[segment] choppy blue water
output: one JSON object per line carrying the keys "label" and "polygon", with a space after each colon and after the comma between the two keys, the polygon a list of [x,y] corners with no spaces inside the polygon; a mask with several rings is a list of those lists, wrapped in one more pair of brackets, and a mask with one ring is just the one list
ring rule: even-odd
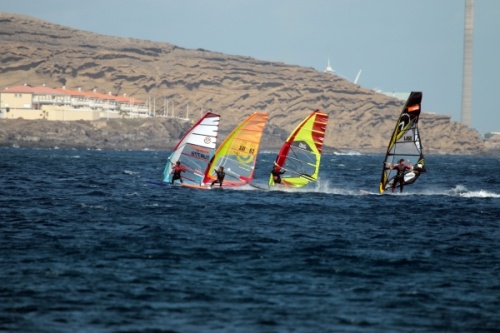
{"label": "choppy blue water", "polygon": [[[500,332],[500,158],[427,156],[427,172],[401,195],[361,195],[359,189],[377,192],[382,155],[323,155],[320,183],[312,189],[296,191],[264,191],[251,188],[213,191],[153,186],[147,180],[160,180],[168,152],[141,151],[137,152],[69,150],[0,149],[0,331],[13,332],[386,332]],[[256,183],[266,184],[275,153],[261,153],[256,172]]]}

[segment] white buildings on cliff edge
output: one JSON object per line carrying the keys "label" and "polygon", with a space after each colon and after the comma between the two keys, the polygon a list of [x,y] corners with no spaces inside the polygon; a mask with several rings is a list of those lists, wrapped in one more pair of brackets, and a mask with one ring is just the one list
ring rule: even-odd
{"label": "white buildings on cliff edge", "polygon": [[34,120],[39,119],[72,121],[81,120],[96,120],[102,118],[116,118],[127,117],[134,118],[150,116],[149,109],[143,101],[127,96],[115,96],[110,93],[106,94],[97,93],[95,90],[91,92],[82,91],[81,89],[74,90],[66,89],[66,87],[58,88],[51,88],[44,86],[32,87],[28,85],[23,85],[4,89],[0,91],[0,118],[13,119],[21,118]]}

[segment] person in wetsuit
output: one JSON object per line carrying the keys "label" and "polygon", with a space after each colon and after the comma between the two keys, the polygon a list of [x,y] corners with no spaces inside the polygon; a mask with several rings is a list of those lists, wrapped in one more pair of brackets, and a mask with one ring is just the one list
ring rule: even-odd
{"label": "person in wetsuit", "polygon": [[404,182],[404,177],[406,170],[412,170],[411,160],[410,162],[409,160],[409,165],[404,164],[404,159],[400,159],[399,163],[394,165],[390,166],[390,170],[392,170],[396,169],[397,173],[393,181],[392,186],[392,192],[395,192],[396,184],[399,183],[400,185],[400,193],[404,192],[403,191]]}
{"label": "person in wetsuit", "polygon": [[281,171],[281,168],[276,164],[275,164],[272,169],[271,173],[273,177],[273,180],[275,184],[281,184],[281,175],[285,173],[287,171],[285,170]]}
{"label": "person in wetsuit", "polygon": [[172,176],[171,185],[173,185],[175,180],[179,180],[182,184],[183,182],[183,178],[182,180],[181,172],[185,172],[185,169],[181,166],[181,162],[179,161],[178,160],[174,166],[173,165],[172,172]]}
{"label": "person in wetsuit", "polygon": [[210,187],[212,187],[215,183],[219,183],[221,188],[222,186],[225,175],[224,168],[223,166],[219,166],[219,169],[214,169],[217,175],[217,179],[212,182]]}

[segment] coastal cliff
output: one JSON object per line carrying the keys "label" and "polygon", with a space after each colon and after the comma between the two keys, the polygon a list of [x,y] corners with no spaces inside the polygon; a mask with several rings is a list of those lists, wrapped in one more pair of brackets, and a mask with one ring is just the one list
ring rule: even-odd
{"label": "coastal cliff", "polygon": [[[89,91],[95,89],[100,92],[131,96],[139,99],[156,101],[157,106],[156,114],[164,114],[168,111],[159,107],[167,101],[173,106],[169,109],[178,117],[164,118],[102,120],[94,122],[59,122],[16,120],[1,120],[0,125],[0,145],[87,147],[118,149],[169,149],[189,126],[188,122],[179,119],[180,113],[194,121],[207,110],[221,114],[221,134],[227,133],[250,114],[256,111],[269,112],[269,119],[262,141],[262,147],[277,147],[306,115],[318,108],[329,114],[330,120],[325,139],[325,149],[381,153],[385,151],[388,140],[404,102],[356,85],[337,76],[310,68],[203,50],[184,49],[168,43],[108,36],[77,30],[22,15],[2,13],[0,17],[0,88],[23,84],[78,88]],[[489,150],[477,132],[451,120],[450,116],[426,113],[424,90],[422,106],[423,110],[419,126],[426,154],[486,154]]]}

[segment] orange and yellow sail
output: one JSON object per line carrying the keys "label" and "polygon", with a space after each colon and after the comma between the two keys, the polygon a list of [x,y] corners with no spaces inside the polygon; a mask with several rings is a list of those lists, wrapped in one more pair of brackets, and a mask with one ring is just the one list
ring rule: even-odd
{"label": "orange and yellow sail", "polygon": [[266,122],[268,118],[268,114],[264,112],[256,112],[251,115],[241,123],[231,132],[217,149],[205,173],[203,183],[209,184],[216,179],[215,169],[222,165],[226,175],[224,179],[223,186],[239,186],[247,184],[253,180],[255,167],[261,139]]}

